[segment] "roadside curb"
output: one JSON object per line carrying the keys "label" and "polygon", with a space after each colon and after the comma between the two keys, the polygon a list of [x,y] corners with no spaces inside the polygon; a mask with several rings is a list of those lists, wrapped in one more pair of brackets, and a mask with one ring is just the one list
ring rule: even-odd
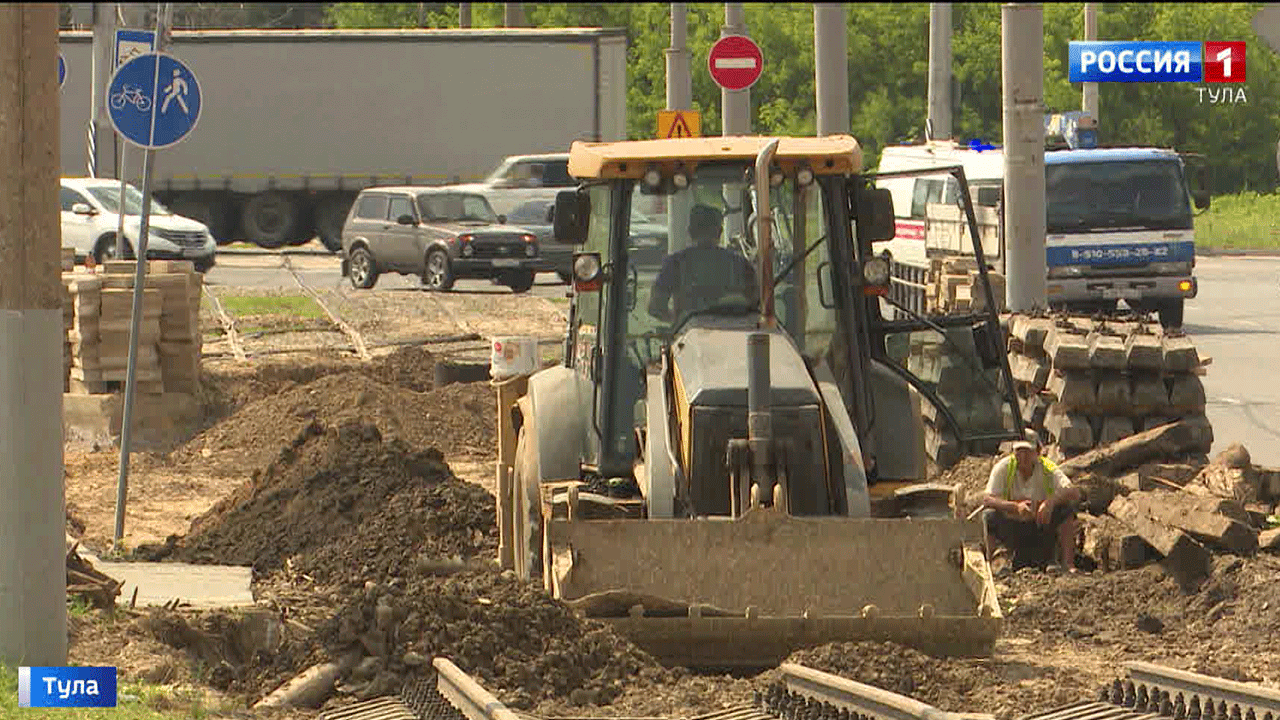
{"label": "roadside curb", "polygon": [[1196,252],[1197,256],[1208,257],[1251,257],[1280,258],[1280,249],[1222,249],[1196,248]]}

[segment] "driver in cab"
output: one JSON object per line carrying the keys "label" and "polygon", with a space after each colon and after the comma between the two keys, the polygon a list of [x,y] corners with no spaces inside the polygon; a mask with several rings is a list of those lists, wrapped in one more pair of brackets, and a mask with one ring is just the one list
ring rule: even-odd
{"label": "driver in cab", "polygon": [[749,306],[755,306],[758,296],[756,272],[750,262],[740,254],[719,245],[722,228],[722,214],[712,207],[698,203],[691,209],[688,229],[693,245],[666,257],[652,288],[648,311],[655,318],[671,324],[694,311],[712,307],[728,297],[735,301],[741,296]]}

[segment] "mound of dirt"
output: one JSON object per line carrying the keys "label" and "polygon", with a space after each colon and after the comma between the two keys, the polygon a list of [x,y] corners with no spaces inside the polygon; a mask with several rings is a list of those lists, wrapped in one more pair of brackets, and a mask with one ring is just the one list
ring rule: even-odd
{"label": "mound of dirt", "polygon": [[787,661],[908,696],[945,710],[960,710],[973,707],[967,700],[976,688],[982,686],[984,676],[990,676],[989,671],[976,671],[965,664],[931,657],[911,648],[888,642],[849,642],[828,644],[792,653]]}
{"label": "mound of dirt", "polygon": [[265,469],[194,521],[187,536],[176,542],[175,556],[191,562],[248,564],[260,573],[281,567],[289,557],[299,555],[298,563],[326,577],[388,572],[414,552],[469,556],[494,549],[496,540],[493,499],[486,491],[454,478],[437,449],[413,452],[402,439],[386,442],[377,428],[365,422],[351,421],[329,426],[310,420]]}
{"label": "mound of dirt", "polygon": [[[345,372],[326,376],[253,400],[228,417],[193,438],[174,454],[180,462],[203,462],[226,474],[245,474],[264,465],[316,418],[331,423],[358,421],[375,425],[383,436],[402,440],[415,450],[434,446],[451,457],[491,457],[495,448],[493,391],[486,382],[448,385],[425,393],[399,382],[396,373],[408,372],[404,366],[391,366],[381,371],[386,379],[376,378],[365,372]],[[430,378],[419,378],[419,387],[429,384]]]}
{"label": "mound of dirt", "polygon": [[966,504],[970,510],[980,504],[980,499],[985,490],[991,470],[1001,456],[967,456],[962,458],[954,465],[942,471],[930,481],[947,484],[960,484],[964,489],[966,500]]}
{"label": "mound of dirt", "polygon": [[373,672],[348,678],[348,691],[361,698],[399,689],[403,681],[429,677],[429,658],[445,656],[516,709],[529,709],[551,698],[569,699],[575,705],[594,704],[607,705],[620,694],[626,684],[665,682],[669,675],[654,659],[601,623],[584,619],[548,596],[535,584],[518,581],[509,575],[481,570],[469,570],[444,578],[426,576],[399,578],[388,584],[368,587],[357,601],[347,605],[319,631],[333,657],[358,647],[368,656],[364,662]]}

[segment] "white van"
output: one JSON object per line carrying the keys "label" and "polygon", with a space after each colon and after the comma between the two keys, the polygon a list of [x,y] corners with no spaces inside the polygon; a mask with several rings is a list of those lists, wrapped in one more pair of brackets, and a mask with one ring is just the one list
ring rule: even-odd
{"label": "white van", "polygon": [[[1049,304],[1083,310],[1113,310],[1121,298],[1133,309],[1158,312],[1163,325],[1176,327],[1182,325],[1184,299],[1196,297],[1197,283],[1193,273],[1195,259],[1191,204],[1181,157],[1175,151],[1153,148],[1103,148],[1046,151],[1046,244]],[[975,209],[998,206],[1001,195],[1004,157],[1001,148],[974,150],[949,140],[925,145],[885,148],[880,165],[880,172],[959,165],[964,168]],[[897,261],[927,265],[927,248],[937,244],[925,236],[925,206],[930,203],[956,204],[959,195],[953,178],[948,175],[883,179],[877,183],[892,193],[899,236],[885,245]],[[1000,269],[1004,249],[983,244],[989,263]],[[1197,207],[1207,207],[1208,197],[1197,200]]]}

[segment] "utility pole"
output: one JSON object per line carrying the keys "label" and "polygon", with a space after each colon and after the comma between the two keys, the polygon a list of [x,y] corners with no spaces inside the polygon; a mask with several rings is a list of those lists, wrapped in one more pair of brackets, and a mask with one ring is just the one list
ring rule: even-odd
{"label": "utility pole", "polygon": [[814,18],[816,114],[816,133],[819,137],[850,132],[848,73],[848,31],[846,19],[847,13],[845,3],[814,3]]}
{"label": "utility pole", "polygon": [[504,3],[504,26],[509,28],[514,27],[524,27],[524,21],[522,7],[522,3]]}
{"label": "utility pole", "polygon": [[[1099,112],[1099,87],[1097,83],[1088,83],[1083,83],[1082,110],[1097,121]],[[1097,41],[1097,3],[1084,3],[1084,40],[1089,41]]]}
{"label": "utility pole", "polygon": [[1011,312],[1025,312],[1046,306],[1046,225],[1043,106],[1043,11],[1039,4],[1010,3],[1002,5],[1002,66],[1005,224],[1006,232],[1007,301]]}
{"label": "utility pole", "polygon": [[950,3],[930,3],[928,87],[927,91],[929,139],[947,140],[952,137],[951,96],[952,60],[951,44],[952,28],[952,7]]}
{"label": "utility pole", "polygon": [[470,28],[472,23],[471,18],[471,3],[459,3],[459,28]]}
{"label": "utility pole", "polygon": [[116,176],[116,164],[113,157],[111,163],[103,162],[107,155],[106,151],[113,134],[104,99],[108,82],[114,67],[113,42],[117,13],[116,3],[93,3],[92,8],[93,18],[93,33],[91,66],[91,111],[86,134],[86,169],[89,177],[99,177],[102,171],[108,177]]}
{"label": "utility pole", "polygon": [[[671,3],[670,8],[671,17],[670,46],[666,51],[666,110],[692,110],[690,54],[687,45],[687,7],[685,3]],[[667,196],[668,219],[688,218],[692,204],[691,191]],[[671,253],[689,246],[687,222],[673,221],[669,223]]]}
{"label": "utility pole", "polygon": [[[752,131],[750,104],[750,90],[732,91],[721,88],[722,99],[722,135],[750,135]],[[725,3],[725,24],[722,28],[721,37],[736,35],[747,36],[743,3]]]}
{"label": "utility pole", "polygon": [[[731,91],[721,88],[722,136],[748,135],[752,133],[750,102],[750,90]],[[721,30],[721,37],[738,35],[747,36],[743,3],[725,3],[725,23]],[[729,213],[724,217],[724,237],[731,239],[744,235],[744,228],[747,218],[745,212]],[[723,188],[726,207],[733,207],[741,205],[742,187],[733,183],[726,183]]]}
{"label": "utility pole", "polygon": [[0,184],[6,191],[0,194],[0,405],[0,578],[0,662],[12,666],[64,666],[67,659],[64,474],[62,426],[62,307],[60,271],[59,176],[60,98],[56,72],[59,36],[59,5],[51,3],[0,4]]}
{"label": "utility pole", "polygon": [[422,28],[426,26],[426,10],[425,3],[419,2],[417,5],[417,27]]}

